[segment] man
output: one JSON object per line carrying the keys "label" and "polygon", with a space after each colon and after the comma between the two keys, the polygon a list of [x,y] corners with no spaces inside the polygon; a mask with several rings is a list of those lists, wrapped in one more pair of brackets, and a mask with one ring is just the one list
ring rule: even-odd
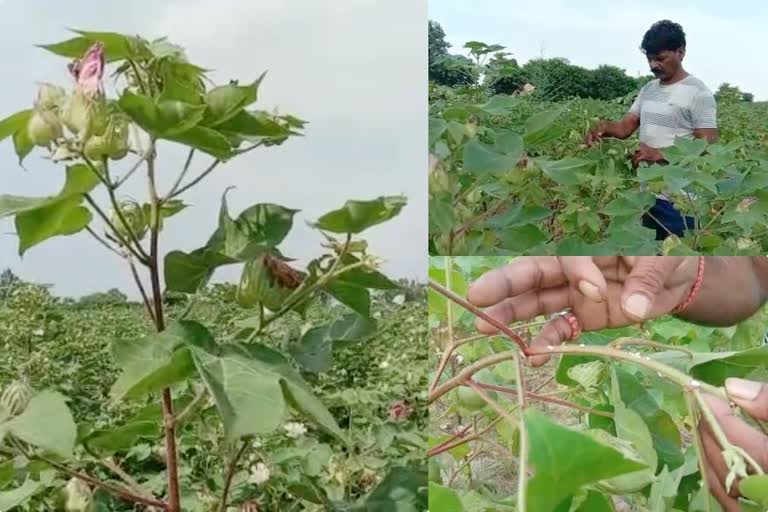
{"label": "man", "polygon": [[[647,58],[651,70],[656,78],[644,86],[629,111],[620,122],[600,122],[597,127],[587,134],[586,145],[591,146],[603,137],[626,139],[639,128],[640,147],[633,157],[633,167],[637,167],[640,162],[666,164],[660,149],[674,145],[675,137],[700,138],[716,143],[718,136],[716,114],[717,108],[714,96],[702,81],[685,71],[682,64],[686,51],[686,41],[682,26],[667,19],[654,24],[644,35],[641,48]],[[685,220],[667,196],[659,194],[656,203],[643,218],[643,225],[656,230],[656,240],[663,240],[670,234],[684,236],[686,230],[694,229],[694,218],[686,216]]]}
{"label": "man", "polygon": [[[748,318],[768,301],[768,257],[707,257],[702,268],[698,257],[629,256],[621,257],[518,257],[509,264],[489,271],[472,284],[467,293],[467,300],[479,307],[488,307],[485,312],[504,324],[532,319],[568,308],[579,324],[580,330],[589,331],[626,326],[672,313],[678,305],[691,295],[698,281],[699,286],[688,306],[675,316],[690,322],[713,326],[730,326]],[[768,437],[734,414],[727,402],[706,396],[724,433],[732,443],[741,447],[768,472]],[[739,484],[737,480],[729,494],[725,487],[728,470],[715,436],[706,424],[698,426],[702,436],[710,488],[726,512],[738,512]],[[724,385],[730,398],[755,419],[768,421],[768,384],[728,377]],[[561,315],[557,315],[545,324],[529,346],[540,350],[549,345],[556,346],[571,340],[574,327]],[[475,325],[482,334],[496,334],[497,330],[489,323],[479,319]],[[531,366],[541,366],[549,360],[549,354],[529,357]]]}

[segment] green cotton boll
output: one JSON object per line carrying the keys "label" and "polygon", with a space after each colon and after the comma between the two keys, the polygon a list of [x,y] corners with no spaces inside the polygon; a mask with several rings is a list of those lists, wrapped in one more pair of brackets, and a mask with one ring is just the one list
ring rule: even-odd
{"label": "green cotton boll", "polygon": [[109,215],[110,221],[115,227],[118,234],[127,241],[131,240],[130,232],[132,232],[137,240],[141,241],[147,233],[148,227],[148,220],[141,206],[136,201],[130,200],[126,200],[119,203],[120,211],[125,219],[128,229],[127,228],[115,210],[111,210]]}
{"label": "green cotton boll", "polygon": [[27,384],[20,382],[14,382],[6,388],[0,398],[0,405],[12,416],[16,416],[22,413],[26,408],[33,395],[33,391]]}
{"label": "green cotton boll", "polygon": [[65,488],[66,499],[65,510],[68,512],[91,512],[93,509],[93,501],[92,492],[89,486],[80,480],[73,477],[68,482]]}
{"label": "green cotton boll", "polygon": [[27,127],[27,134],[31,142],[38,146],[47,147],[58,138],[62,137],[63,129],[56,115],[52,111],[46,110],[35,110],[28,122]]}
{"label": "green cotton boll", "polygon": [[123,158],[127,155],[129,147],[128,140],[128,123],[126,118],[119,114],[113,114],[110,118],[105,132],[101,135],[94,135],[88,138],[83,147],[83,152],[88,159],[96,161],[100,161],[104,158],[110,158],[113,160],[119,160]]}

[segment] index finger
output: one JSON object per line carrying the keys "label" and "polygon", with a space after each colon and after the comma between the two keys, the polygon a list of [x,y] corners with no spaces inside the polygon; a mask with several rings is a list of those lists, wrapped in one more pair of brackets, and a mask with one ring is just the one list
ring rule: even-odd
{"label": "index finger", "polygon": [[535,257],[521,257],[506,265],[485,273],[468,288],[467,295],[467,300],[478,307],[485,307],[494,305],[508,298],[520,295],[533,290],[558,286],[565,284],[568,281],[556,256],[537,256]]}

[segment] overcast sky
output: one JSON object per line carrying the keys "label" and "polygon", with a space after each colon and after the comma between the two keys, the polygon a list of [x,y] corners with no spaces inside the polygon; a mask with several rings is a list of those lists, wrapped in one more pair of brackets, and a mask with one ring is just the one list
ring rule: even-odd
{"label": "overcast sky", "polygon": [[639,48],[643,35],[653,22],[663,19],[670,19],[682,25],[687,37],[687,50],[684,65],[687,70],[701,79],[714,91],[722,82],[728,82],[754,94],[756,100],[768,100],[768,67],[763,54],[768,45],[768,3],[762,1],[682,0],[674,1],[649,0],[642,2],[623,0],[608,2],[593,0],[540,0],[524,3],[499,0],[429,0],[429,18],[441,24],[453,46],[452,51],[458,53],[466,41],[474,40],[505,45],[521,63],[541,55],[543,47],[544,57],[565,57],[575,64],[590,68],[608,63],[623,68],[631,75],[648,74],[649,68]]}
{"label": "overcast sky", "polygon": [[[223,166],[185,197],[193,207],[167,222],[162,250],[191,250],[203,244],[215,227],[221,193],[230,185],[238,187],[228,195],[232,215],[255,202],[272,202],[303,210],[295,219],[294,230],[281,247],[285,254],[305,261],[319,254],[322,238],[304,224],[351,199],[372,199],[380,195],[406,194],[410,202],[399,217],[367,232],[372,252],[387,259],[385,271],[394,277],[424,278],[427,252],[426,129],[426,2],[409,0],[183,0],[107,2],[83,0],[60,2],[37,0],[0,0],[0,59],[4,66],[0,118],[31,105],[38,80],[68,85],[67,61],[33,46],[68,39],[67,27],[138,34],[151,38],[165,36],[186,48],[191,62],[215,70],[210,76],[219,84],[236,78],[248,83],[268,69],[255,107],[289,113],[309,121],[304,138],[291,139],[282,146],[254,151]],[[0,268],[9,267],[25,279],[55,284],[55,293],[75,296],[115,286],[130,292],[134,285],[124,264],[85,234],[51,239],[18,258],[12,221],[0,221]],[[0,193],[39,196],[57,192],[63,181],[63,172],[34,152],[24,163],[29,172],[18,168],[10,139],[0,144]],[[167,190],[187,155],[182,147],[167,143],[160,145],[159,172],[162,190]],[[134,178],[125,192],[144,198],[146,182]],[[237,279],[236,268],[219,270],[216,279]],[[199,172],[207,164],[209,156],[192,165]]]}

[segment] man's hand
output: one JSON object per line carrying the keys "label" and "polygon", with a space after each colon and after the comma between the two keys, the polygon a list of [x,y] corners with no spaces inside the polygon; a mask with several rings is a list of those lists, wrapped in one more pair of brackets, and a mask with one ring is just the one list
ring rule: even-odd
{"label": "man's hand", "polygon": [[633,167],[637,168],[640,162],[663,163],[668,163],[659,149],[653,148],[644,143],[641,142],[639,146],[639,150],[635,152],[634,156],[632,158]]}
{"label": "man's hand", "polygon": [[[524,321],[570,308],[585,331],[626,326],[667,314],[686,298],[696,278],[698,266],[698,257],[639,257],[635,256],[615,257],[522,257],[503,267],[489,271],[470,286],[466,299],[480,307],[489,307],[485,312],[505,324],[517,321]],[[548,345],[559,345],[570,338],[571,329],[567,321],[560,317],[555,317],[545,325],[532,343],[532,348],[542,348]],[[485,321],[479,320],[475,324],[479,332],[492,335],[498,331]],[[538,367],[550,358],[544,355],[530,358],[531,365]]]}
{"label": "man's hand", "polygon": [[592,147],[593,145],[601,140],[605,132],[606,124],[605,122],[599,122],[597,126],[588,132],[585,139],[585,143],[588,147]]}
{"label": "man's hand", "polygon": [[[707,401],[712,408],[718,422],[729,441],[745,450],[763,469],[768,470],[768,438],[763,433],[747,424],[744,420],[734,415],[728,403],[718,398],[706,396]],[[738,479],[733,484],[729,494],[725,488],[725,482],[729,471],[721,453],[721,449],[709,426],[704,420],[699,425],[704,451],[708,482],[712,493],[726,512],[737,512],[741,510],[738,503],[739,490]],[[726,380],[726,390],[730,398],[755,419],[768,421],[768,385],[741,379],[731,378]]]}

